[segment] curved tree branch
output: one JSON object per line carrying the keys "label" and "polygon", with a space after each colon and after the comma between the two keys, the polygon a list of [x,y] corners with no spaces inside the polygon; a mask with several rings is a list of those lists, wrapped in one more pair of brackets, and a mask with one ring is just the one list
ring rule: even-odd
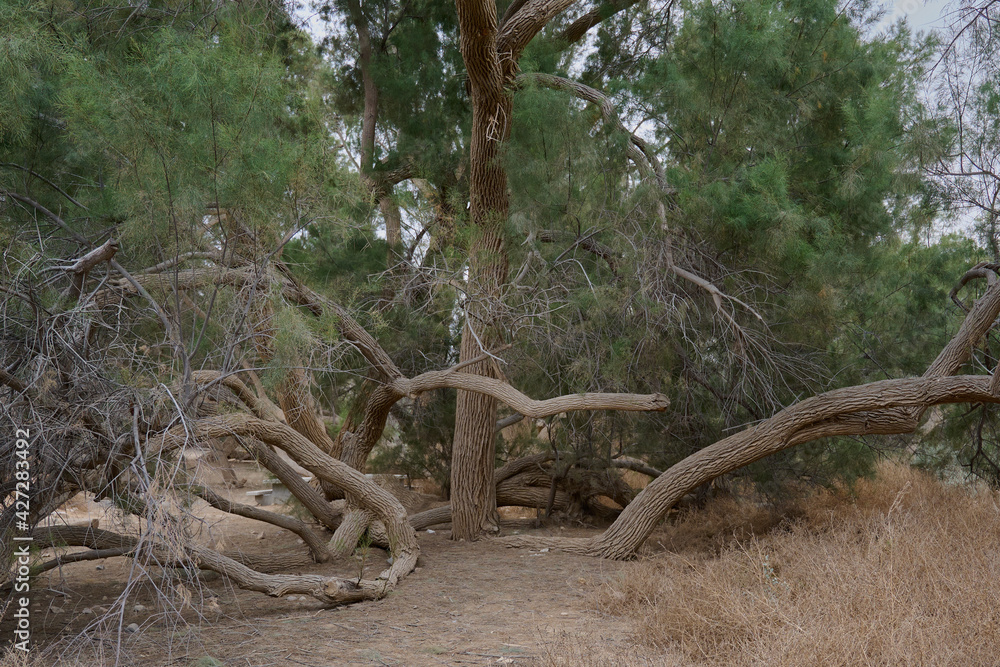
{"label": "curved tree branch", "polygon": [[662,166],[646,142],[626,128],[610,99],[598,90],[586,85],[566,78],[544,73],[528,73],[517,75],[518,82],[530,82],[552,89],[565,91],[579,98],[598,106],[604,122],[630,138],[626,150],[628,156],[646,180],[655,180],[661,190],[668,194],[670,193]]}
{"label": "curved tree branch", "polygon": [[619,559],[632,557],[669,509],[689,491],[719,476],[787,448],[824,437],[871,434],[906,433],[915,429],[925,408],[938,404],[968,402],[1000,403],[1000,394],[995,392],[993,378],[988,376],[953,376],[971,356],[972,347],[989,331],[1000,312],[1000,281],[991,285],[973,307],[955,336],[942,351],[921,378],[888,380],[826,392],[786,408],[764,422],[722,440],[687,457],[654,480],[640,492],[605,533],[595,538],[579,540],[542,540],[520,537],[504,538],[509,546],[536,546],[541,543],[577,552]]}
{"label": "curved tree branch", "polygon": [[493,378],[446,370],[426,372],[411,379],[399,379],[392,386],[403,395],[415,396],[423,392],[444,388],[453,388],[488,395],[506,404],[524,416],[532,418],[542,418],[569,411],[590,410],[653,411],[663,411],[669,407],[669,399],[661,394],[584,393],[567,395],[541,400],[531,399],[507,383]]}
{"label": "curved tree branch", "polygon": [[563,32],[560,36],[561,41],[570,44],[574,44],[583,38],[590,29],[596,26],[606,19],[638,3],[640,0],[610,0],[599,4],[595,8],[573,21]]}

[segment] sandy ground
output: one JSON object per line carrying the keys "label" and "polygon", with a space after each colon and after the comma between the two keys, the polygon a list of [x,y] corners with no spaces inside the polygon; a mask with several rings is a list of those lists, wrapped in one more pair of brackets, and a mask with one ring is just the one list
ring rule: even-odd
{"label": "sandy ground", "polygon": [[[627,657],[630,664],[664,664],[666,658],[639,647],[623,619],[603,614],[597,607],[599,587],[621,572],[618,563],[560,553],[507,549],[489,540],[469,544],[450,541],[448,530],[419,532],[421,555],[417,569],[386,599],[328,610],[311,598],[296,596],[277,599],[235,589],[215,575],[185,580],[174,572],[150,568],[155,584],[126,585],[139,574],[135,561],[120,558],[71,564],[42,575],[32,588],[34,646],[50,649],[44,663],[82,664],[163,666],[268,665],[483,665],[578,664],[611,665]],[[205,539],[251,553],[303,552],[297,537],[274,527],[216,511],[199,501],[192,509],[205,520]],[[363,561],[367,577],[386,568],[386,552],[372,549],[349,560],[300,568],[293,571],[357,576]],[[102,528],[114,528],[108,508],[78,498],[57,520],[80,524],[98,517]],[[248,502],[245,491],[259,487],[263,476],[246,466],[237,473],[250,481],[244,489],[216,488],[238,502]],[[595,531],[583,528],[545,527],[522,532],[581,536]],[[7,621],[0,623],[1,636],[10,636]],[[127,631],[132,622],[141,627],[137,633]]]}

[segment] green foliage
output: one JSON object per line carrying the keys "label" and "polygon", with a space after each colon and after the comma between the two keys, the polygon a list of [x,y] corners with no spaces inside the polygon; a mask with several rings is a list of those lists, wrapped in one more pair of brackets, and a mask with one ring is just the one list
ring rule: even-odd
{"label": "green foliage", "polygon": [[[579,78],[608,95],[624,124],[642,136],[664,169],[667,192],[641,178],[627,155],[630,138],[595,108],[562,91],[515,85],[512,136],[501,158],[509,176],[511,214],[504,227],[512,275],[497,308],[511,349],[502,370],[515,386],[537,398],[584,391],[663,392],[673,403],[663,415],[573,414],[551,420],[548,443],[531,434],[500,442],[500,453],[554,445],[582,462],[605,465],[617,454],[641,455],[660,468],[806,395],[831,387],[921,373],[962,319],[946,298],[951,285],[983,251],[967,238],[925,239],[939,203],[920,166],[949,142],[948,123],[923,106],[916,92],[934,42],[915,40],[902,24],[881,35],[871,29],[878,13],[869,1],[844,5],[833,0],[686,0],[664,17],[655,3],[641,3],[602,22],[586,55],[553,38],[571,17],[562,17],[527,48],[520,69],[562,75],[584,68]],[[347,2],[332,0],[320,11],[334,20],[321,58],[281,8],[269,2],[148,6],[79,4],[73,8],[27,0],[0,1],[0,189],[32,197],[90,240],[119,239],[121,262],[137,269],[191,251],[249,252],[263,262],[279,255],[304,282],[350,308],[408,376],[457,362],[471,230],[468,219],[470,109],[454,8],[434,1],[360,3],[372,37],[372,76],[380,93],[375,148],[370,165],[357,162],[364,94],[355,34]],[[259,323],[246,310],[247,296],[221,283],[194,295],[198,308],[187,307],[166,282],[149,290],[174,310],[190,366],[236,368],[251,355],[245,337],[258,324],[272,336],[275,355],[263,379],[273,389],[291,364],[320,366],[319,386],[342,415],[361,392],[366,362],[353,351],[341,354],[335,318],[316,318],[270,293],[273,316]],[[456,392],[444,391],[399,403],[392,440],[371,459],[376,469],[430,476],[447,487]],[[788,476],[823,479],[864,474],[877,452],[866,443],[843,439],[788,451],[744,472],[769,490]],[[45,239],[51,220],[6,198],[0,204],[0,240],[6,248],[5,281],[32,257],[78,257],[76,244]],[[121,354],[108,376],[136,386],[180,371],[169,351],[150,346],[144,359]],[[982,146],[994,148],[1000,125],[1000,85],[991,73],[973,89]],[[403,271],[394,266],[375,204],[383,193],[400,209],[404,225]],[[356,171],[376,177],[404,166],[415,176],[380,193],[371,192]],[[160,324],[134,315],[130,343],[159,340]],[[689,268],[728,296],[720,300],[672,270]],[[32,320],[26,310],[4,327],[28,336]],[[47,307],[68,297],[51,288],[40,298]]]}
{"label": "green foliage", "polygon": [[[921,373],[954,332],[962,314],[949,307],[948,290],[979,253],[970,242],[952,238],[931,246],[914,240],[935,214],[918,156],[927,154],[926,134],[941,123],[921,106],[917,93],[934,41],[916,41],[902,24],[881,35],[870,29],[878,15],[871,5],[811,0],[764,2],[686,2],[672,25],[638,7],[602,24],[583,79],[613,94],[620,114],[644,117],[673,192],[668,201],[668,235],[654,216],[656,193],[633,182],[624,153],[626,137],[603,122],[597,110],[562,93],[528,87],[517,92],[513,138],[507,155],[513,196],[511,229],[545,264],[530,286],[549,300],[530,334],[533,350],[515,363],[518,386],[538,396],[581,391],[661,391],[669,393],[673,406],[661,417],[569,415],[565,443],[579,454],[607,458],[620,451],[642,454],[660,468],[806,395],[836,386]],[[745,471],[759,481],[805,476],[822,481],[866,473],[879,452],[868,444],[847,440],[796,448]],[[674,259],[750,306],[724,301],[743,333],[721,326],[709,294],[665,276],[670,266],[659,259],[669,244]],[[598,256],[561,244],[529,244],[537,230],[558,230],[568,239],[594,238],[610,249],[622,264],[614,275]],[[541,56],[526,67],[552,63]]]}
{"label": "green foliage", "polygon": [[52,97],[51,77],[57,72],[65,57],[65,53],[61,46],[42,26],[44,16],[34,3],[9,1],[0,4],[0,25],[4,34],[0,42],[0,142],[25,143],[37,121],[38,112],[51,109]]}

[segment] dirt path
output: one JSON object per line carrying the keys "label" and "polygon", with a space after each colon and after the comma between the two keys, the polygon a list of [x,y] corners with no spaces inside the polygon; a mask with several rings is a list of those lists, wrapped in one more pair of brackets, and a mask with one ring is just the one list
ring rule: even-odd
{"label": "dirt path", "polygon": [[[611,658],[630,652],[632,643],[623,623],[596,610],[596,587],[619,571],[617,564],[552,552],[542,553],[506,549],[490,543],[457,544],[450,541],[446,533],[420,534],[421,566],[389,598],[335,610],[321,610],[311,603],[274,602],[272,609],[260,609],[259,601],[237,592],[235,599],[254,626],[233,622],[202,630],[207,649],[218,640],[220,646],[246,642],[240,650],[225,653],[226,664],[381,665],[468,665],[560,663],[559,657],[590,655],[596,664],[611,664]],[[232,604],[224,597],[222,605]]]}
{"label": "dirt path", "polygon": [[[65,664],[215,667],[219,665],[263,666],[390,665],[565,665],[664,664],[664,656],[651,656],[638,647],[624,621],[601,613],[597,606],[601,583],[620,574],[621,564],[556,552],[507,549],[489,540],[470,544],[451,542],[448,530],[417,533],[422,553],[417,569],[386,599],[326,610],[315,599],[296,596],[276,599],[235,589],[213,574],[199,586],[188,583],[179,589],[195,604],[178,604],[179,595],[160,595],[153,584],[125,588],[135,562],[121,558],[72,564],[41,576],[32,588],[33,633],[36,647],[59,643]],[[223,530],[227,548],[259,553],[303,550],[294,537],[275,528],[203,507],[198,510],[217,536]],[[323,565],[311,565],[296,571],[358,576],[358,559]],[[374,548],[365,555],[365,576],[373,576],[386,567],[385,552]],[[561,534],[583,536],[595,531],[554,529]],[[142,627],[138,633],[126,631],[132,622]],[[552,534],[544,528],[529,532]],[[52,655],[45,664],[58,662]]]}

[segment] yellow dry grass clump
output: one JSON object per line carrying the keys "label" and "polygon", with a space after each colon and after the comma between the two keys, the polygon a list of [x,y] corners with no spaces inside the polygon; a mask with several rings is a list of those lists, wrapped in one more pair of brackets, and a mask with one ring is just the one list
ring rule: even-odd
{"label": "yellow dry grass clump", "polygon": [[1000,656],[1000,495],[988,489],[950,486],[901,464],[884,464],[875,479],[857,483],[851,491],[823,491],[798,502],[787,512],[777,513],[722,499],[662,530],[652,538],[671,550],[628,566],[620,581],[608,584],[601,597],[605,611],[634,616],[638,639],[695,664],[738,665],[999,665]]}

